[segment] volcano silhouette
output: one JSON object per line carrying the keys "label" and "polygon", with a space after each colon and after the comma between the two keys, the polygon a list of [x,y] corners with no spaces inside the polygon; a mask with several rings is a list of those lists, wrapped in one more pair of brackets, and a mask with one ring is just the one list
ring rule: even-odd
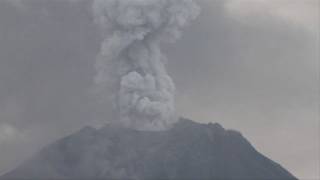
{"label": "volcano silhouette", "polygon": [[217,123],[202,124],[181,118],[171,129],[164,131],[139,131],[112,125],[107,125],[100,129],[87,127],[46,147],[29,160],[10,172],[4,175],[1,179],[104,179],[108,179],[171,180],[185,180],[189,179],[196,180],[264,180],[293,180],[297,179],[286,170],[278,164],[259,153],[239,132],[232,130],[227,130]]}

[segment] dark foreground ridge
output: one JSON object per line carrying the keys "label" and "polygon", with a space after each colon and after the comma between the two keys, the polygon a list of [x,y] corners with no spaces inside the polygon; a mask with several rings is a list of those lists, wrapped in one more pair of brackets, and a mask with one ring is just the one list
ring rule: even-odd
{"label": "dark foreground ridge", "polygon": [[295,180],[296,178],[278,164],[259,153],[254,148],[240,133],[232,130],[225,130],[220,124],[201,124],[185,119],[180,119],[170,130],[158,132],[141,131],[109,125],[97,130],[91,127],[87,127],[44,148],[31,159],[12,171],[4,175],[1,179],[40,179],[44,180],[49,179],[75,179],[79,180],[84,179],[97,179],[110,180],[114,179],[161,180],[189,180],[213,180]]}

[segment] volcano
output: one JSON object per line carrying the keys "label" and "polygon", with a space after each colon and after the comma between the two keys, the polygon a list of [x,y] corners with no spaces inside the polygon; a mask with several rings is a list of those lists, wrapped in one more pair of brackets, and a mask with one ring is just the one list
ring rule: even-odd
{"label": "volcano", "polygon": [[239,132],[232,130],[227,130],[217,123],[202,124],[186,119],[182,118],[171,128],[164,131],[140,131],[109,124],[99,130],[91,127],[86,127],[71,135],[59,140],[44,148],[24,163],[5,175],[0,179],[100,179],[136,179],[143,180],[190,179],[205,180],[209,179],[224,180],[236,180],[240,179],[247,180],[260,180],[264,179],[273,180],[295,180],[297,179],[281,166],[258,152]]}

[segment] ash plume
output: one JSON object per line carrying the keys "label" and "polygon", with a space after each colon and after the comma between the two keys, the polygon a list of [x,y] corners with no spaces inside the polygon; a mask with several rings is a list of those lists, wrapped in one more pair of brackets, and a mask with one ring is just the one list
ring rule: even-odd
{"label": "ash plume", "polygon": [[197,17],[200,9],[193,0],[95,0],[93,6],[94,16],[96,23],[98,23],[103,36],[103,40],[96,64],[97,74],[95,78],[95,83],[100,89],[102,93],[107,93],[112,92],[114,105],[122,124],[136,129],[153,130],[160,130],[166,128],[175,121],[175,86],[165,67],[167,59],[161,52],[160,45],[163,42],[173,42],[179,38],[181,34],[181,28]]}

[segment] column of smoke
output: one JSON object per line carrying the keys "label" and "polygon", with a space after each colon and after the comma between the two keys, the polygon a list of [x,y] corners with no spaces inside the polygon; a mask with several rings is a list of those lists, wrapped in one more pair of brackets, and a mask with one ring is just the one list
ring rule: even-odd
{"label": "column of smoke", "polygon": [[136,129],[159,130],[169,127],[175,120],[175,105],[174,101],[175,87],[171,78],[168,74],[165,68],[166,58],[161,52],[160,47],[160,42],[173,42],[180,36],[181,28],[198,15],[199,11],[199,7],[191,0],[95,0],[93,5],[95,21],[99,24],[104,38],[102,43],[100,52],[96,64],[97,74],[95,78],[95,83],[107,93],[112,92],[115,108],[118,112],[120,121],[125,125]]}

